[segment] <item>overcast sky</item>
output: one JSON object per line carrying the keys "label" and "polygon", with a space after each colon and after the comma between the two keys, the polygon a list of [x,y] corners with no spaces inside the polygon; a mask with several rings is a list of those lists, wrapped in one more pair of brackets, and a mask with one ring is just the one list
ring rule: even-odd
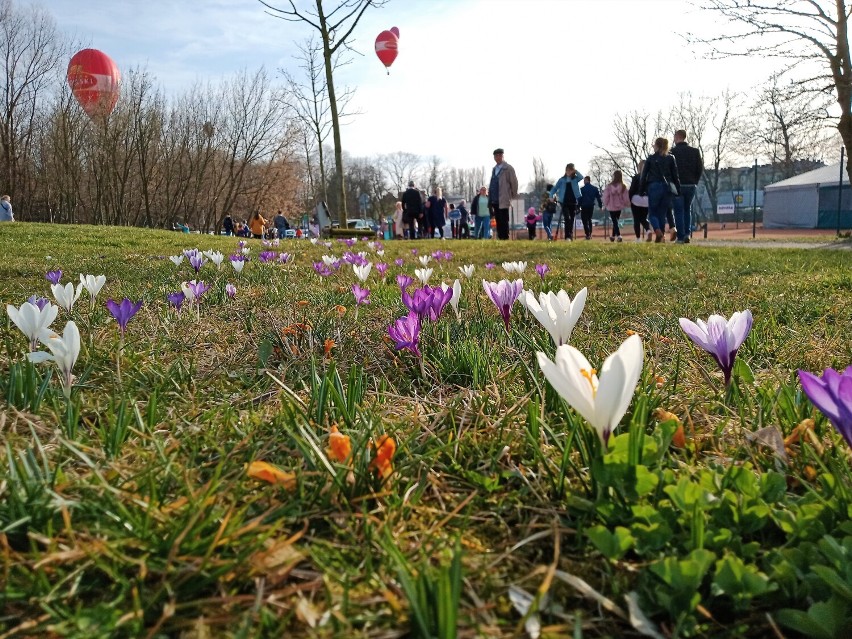
{"label": "overcast sky", "polygon": [[[778,68],[778,60],[750,59],[706,60],[678,35],[688,30],[705,33],[730,31],[731,26],[681,0],[391,0],[384,9],[368,10],[356,31],[355,48],[360,52],[336,79],[336,84],[357,88],[351,107],[362,112],[343,131],[343,147],[357,157],[402,150],[441,159],[445,166],[491,168],[493,148],[501,146],[518,173],[523,188],[531,178],[533,157],[541,157],[553,178],[562,174],[566,162],[575,162],[582,172],[598,146],[611,146],[613,115],[633,109],[668,109],[682,90],[713,97],[726,89],[748,92]],[[168,93],[176,94],[195,80],[217,80],[245,67],[251,71],[263,65],[276,77],[281,67],[294,67],[295,44],[310,36],[310,26],[272,18],[256,0],[46,0],[44,5],[56,18],[60,28],[87,46],[102,49],[123,69],[141,65],[154,74]],[[400,28],[399,55],[388,74],[373,52],[376,34],[393,26]]]}

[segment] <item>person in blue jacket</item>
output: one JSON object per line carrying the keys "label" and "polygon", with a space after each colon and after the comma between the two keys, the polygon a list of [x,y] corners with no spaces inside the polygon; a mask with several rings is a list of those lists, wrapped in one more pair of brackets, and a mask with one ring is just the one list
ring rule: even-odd
{"label": "person in blue jacket", "polygon": [[[561,205],[562,216],[565,224],[565,236],[567,241],[573,241],[573,236],[574,224],[577,206],[581,196],[580,183],[583,179],[583,175],[576,170],[573,163],[567,163],[565,170],[565,175],[558,180],[550,192],[551,197],[556,195],[558,201]],[[558,226],[557,228],[557,238],[558,236]]]}
{"label": "person in blue jacket", "polygon": [[579,204],[585,237],[586,240],[591,240],[593,231],[592,218],[596,200],[599,208],[603,208],[603,204],[600,191],[597,187],[591,184],[589,176],[584,176],[584,185],[580,188],[581,193]]}

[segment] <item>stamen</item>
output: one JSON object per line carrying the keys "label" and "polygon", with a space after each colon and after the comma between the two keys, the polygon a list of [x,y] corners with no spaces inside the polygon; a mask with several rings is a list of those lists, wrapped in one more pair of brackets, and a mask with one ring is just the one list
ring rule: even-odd
{"label": "stamen", "polygon": [[597,386],[594,380],[594,376],[596,375],[597,370],[593,368],[590,370],[580,369],[580,374],[585,378],[586,378],[592,388],[593,396],[594,397],[596,396]]}

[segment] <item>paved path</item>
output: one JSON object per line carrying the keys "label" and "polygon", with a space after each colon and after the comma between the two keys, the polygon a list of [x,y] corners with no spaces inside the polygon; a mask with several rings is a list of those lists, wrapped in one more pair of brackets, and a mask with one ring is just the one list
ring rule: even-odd
{"label": "paved path", "polygon": [[710,247],[722,247],[761,248],[808,249],[847,250],[852,250],[852,241],[848,240],[842,240],[826,242],[780,241],[738,240],[706,240],[693,238],[692,243],[699,246]]}

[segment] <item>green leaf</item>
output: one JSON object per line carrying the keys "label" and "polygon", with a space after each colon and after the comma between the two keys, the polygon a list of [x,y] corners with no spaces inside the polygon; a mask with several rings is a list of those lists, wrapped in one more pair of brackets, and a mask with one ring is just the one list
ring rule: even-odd
{"label": "green leaf", "polygon": [[743,359],[739,358],[735,360],[735,363],[732,372],[734,376],[739,378],[742,382],[750,384],[754,383],[755,379],[754,373],[748,364]]}
{"label": "green leaf", "polygon": [[610,560],[616,560],[621,559],[628,550],[633,547],[635,541],[630,531],[626,528],[618,526],[612,531],[601,525],[598,525],[586,531],[587,536],[598,551]]}

